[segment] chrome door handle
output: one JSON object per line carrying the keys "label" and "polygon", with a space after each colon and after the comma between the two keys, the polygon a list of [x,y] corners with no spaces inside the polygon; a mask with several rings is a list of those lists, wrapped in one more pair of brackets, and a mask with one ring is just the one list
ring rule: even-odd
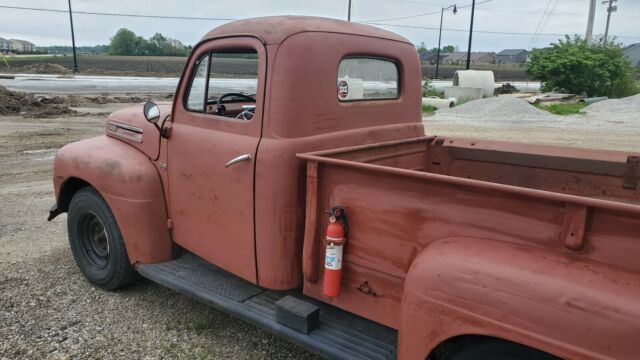
{"label": "chrome door handle", "polygon": [[225,167],[229,167],[240,162],[247,161],[251,160],[251,155],[248,154],[244,154],[236,157],[232,159],[225,164]]}

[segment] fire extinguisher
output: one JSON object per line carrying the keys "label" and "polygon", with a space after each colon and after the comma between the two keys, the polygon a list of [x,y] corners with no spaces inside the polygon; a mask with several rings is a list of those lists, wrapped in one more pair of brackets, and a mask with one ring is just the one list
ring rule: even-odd
{"label": "fire extinguisher", "polygon": [[329,215],[329,225],[327,226],[325,240],[325,263],[323,283],[323,292],[325,296],[332,297],[336,297],[340,295],[342,276],[342,263],[343,251],[346,240],[346,233],[348,229],[345,214],[344,208],[339,206],[331,208],[327,212]]}

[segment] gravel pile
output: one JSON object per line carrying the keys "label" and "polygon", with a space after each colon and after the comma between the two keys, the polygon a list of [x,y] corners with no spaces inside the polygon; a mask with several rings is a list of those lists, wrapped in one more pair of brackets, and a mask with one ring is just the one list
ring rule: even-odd
{"label": "gravel pile", "polygon": [[626,116],[633,114],[632,118],[638,119],[637,113],[640,113],[640,94],[620,99],[611,99],[598,102],[590,105],[583,109],[583,112],[589,115],[620,115],[624,114]]}
{"label": "gravel pile", "polygon": [[550,125],[558,122],[558,117],[543,110],[538,109],[521,99],[511,96],[500,96],[471,101],[453,108],[445,108],[437,111],[435,117],[440,118],[444,121],[458,121],[483,123],[489,125],[492,123],[496,125],[505,124],[515,125],[522,124]]}

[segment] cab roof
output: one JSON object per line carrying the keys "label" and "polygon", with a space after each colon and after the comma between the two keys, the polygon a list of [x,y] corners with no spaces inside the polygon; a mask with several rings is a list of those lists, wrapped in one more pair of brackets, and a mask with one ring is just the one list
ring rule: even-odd
{"label": "cab roof", "polygon": [[296,34],[306,32],[316,32],[339,33],[372,37],[397,41],[411,44],[407,39],[395,33],[372,26],[328,18],[305,16],[272,16],[270,17],[261,17],[239,20],[224,24],[213,29],[206,34],[201,40],[202,41],[214,38],[243,35],[248,35],[260,38],[264,44],[279,44],[289,37]]}

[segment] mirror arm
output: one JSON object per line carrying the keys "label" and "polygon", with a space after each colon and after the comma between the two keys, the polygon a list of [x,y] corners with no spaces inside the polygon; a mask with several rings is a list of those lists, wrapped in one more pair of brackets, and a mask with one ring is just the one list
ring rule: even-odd
{"label": "mirror arm", "polygon": [[165,123],[169,118],[171,115],[171,113],[170,113],[166,115],[158,129],[162,138],[166,138],[167,139],[170,137],[171,129],[170,125],[166,127],[165,128]]}

